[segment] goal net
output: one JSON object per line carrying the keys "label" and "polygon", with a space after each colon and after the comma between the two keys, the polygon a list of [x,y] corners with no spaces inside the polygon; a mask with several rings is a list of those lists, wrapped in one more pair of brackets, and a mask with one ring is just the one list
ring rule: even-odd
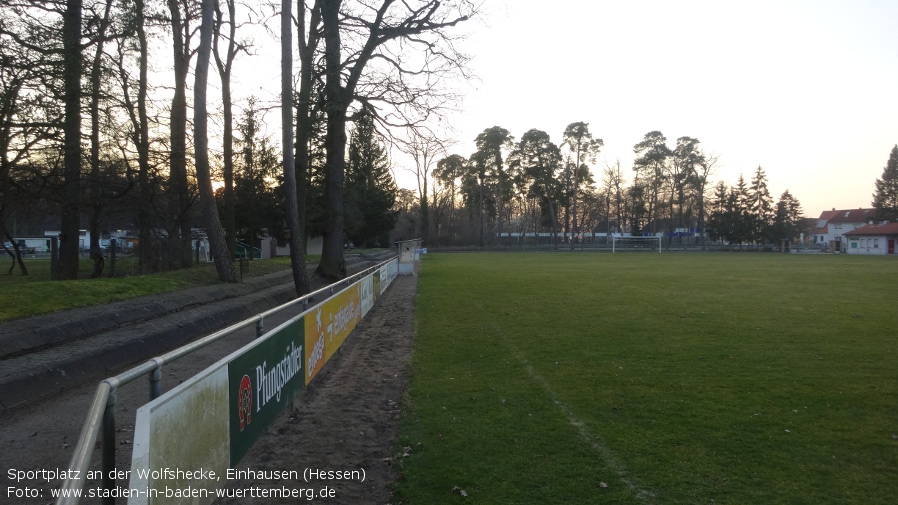
{"label": "goal net", "polygon": [[612,236],[612,252],[661,252],[661,236],[636,236],[626,237]]}

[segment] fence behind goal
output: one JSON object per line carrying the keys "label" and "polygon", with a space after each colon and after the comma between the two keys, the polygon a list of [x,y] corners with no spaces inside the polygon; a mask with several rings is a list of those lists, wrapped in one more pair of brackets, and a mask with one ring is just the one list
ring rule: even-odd
{"label": "fence behind goal", "polygon": [[603,251],[611,252],[642,251],[660,252],[663,243],[661,235],[641,236],[625,236],[618,234],[596,233],[562,233],[504,232],[497,235],[499,249],[514,250],[562,250],[567,249]]}

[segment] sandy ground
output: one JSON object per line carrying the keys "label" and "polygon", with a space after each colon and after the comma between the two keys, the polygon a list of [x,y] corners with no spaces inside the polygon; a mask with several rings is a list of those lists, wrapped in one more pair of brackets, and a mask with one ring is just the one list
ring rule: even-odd
{"label": "sandy ground", "polygon": [[[417,277],[396,277],[388,293],[354,331],[335,358],[329,361],[325,369],[297,398],[294,409],[275,422],[237,468],[259,471],[299,470],[300,479],[244,479],[234,484],[234,489],[279,489],[284,487],[303,491],[303,498],[239,498],[221,500],[220,503],[291,504],[308,499],[306,493],[314,493],[315,502],[342,504],[388,504],[390,499],[390,485],[399,476],[392,465],[396,450],[400,401],[405,382],[405,371],[411,351],[413,331],[414,299]],[[317,470],[326,477],[305,479],[308,470]],[[363,480],[357,476],[364,470]],[[328,477],[351,477],[333,479]]]}
{"label": "sandy ground", "polygon": [[[225,499],[222,503],[295,503],[308,501],[308,489],[315,493],[313,502],[340,504],[387,504],[390,499],[390,485],[398,476],[391,464],[396,445],[400,399],[404,388],[405,372],[412,346],[414,307],[417,277],[399,276],[315,380],[295,398],[293,411],[287,410],[268,430],[239,465],[239,469],[259,471],[316,469],[323,478],[275,479],[247,479],[232,482],[234,490],[296,489],[302,496],[287,499],[253,498]],[[25,471],[67,469],[97,384],[90,384],[42,402],[0,416],[0,504],[54,504],[50,491],[59,487],[61,481],[34,476],[15,483],[9,471]],[[135,410],[149,399],[146,380],[138,380],[119,389],[117,400],[117,468],[130,468]],[[251,328],[163,368],[163,391],[171,388],[254,338]],[[16,497],[10,494],[9,486],[36,491],[37,497]],[[270,321],[270,329],[296,314],[284,314]],[[99,449],[95,452],[92,469],[100,469]],[[100,503],[85,498],[81,503]],[[99,483],[89,482],[87,487],[97,487]],[[117,486],[127,486],[127,481],[119,481]]]}

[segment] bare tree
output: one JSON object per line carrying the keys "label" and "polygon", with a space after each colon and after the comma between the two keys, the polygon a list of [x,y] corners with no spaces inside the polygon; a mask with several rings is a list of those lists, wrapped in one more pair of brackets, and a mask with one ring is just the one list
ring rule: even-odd
{"label": "bare tree", "polygon": [[411,129],[409,139],[398,141],[397,146],[401,151],[409,155],[415,163],[414,167],[406,169],[415,174],[420,206],[420,237],[426,244],[430,229],[430,206],[428,191],[428,184],[431,177],[431,172],[436,165],[438,157],[445,156],[445,147],[442,141],[434,136],[429,136],[419,130]]}
{"label": "bare tree", "polygon": [[[11,242],[13,261],[8,274],[18,265],[22,275],[29,275],[22,257],[22,252],[7,227],[7,218],[22,208],[17,181],[17,168],[31,156],[32,150],[49,143],[56,148],[64,115],[56,105],[56,91],[47,89],[47,84],[54,84],[58,78],[58,68],[47,61],[55,54],[55,49],[46,47],[45,32],[30,26],[25,14],[21,9],[11,7],[3,13],[4,19],[0,23],[0,86],[0,236]],[[12,18],[21,21],[22,25],[13,25]]]}
{"label": "bare tree", "polygon": [[[322,257],[317,273],[330,280],[345,277],[345,261],[343,255],[343,186],[345,161],[347,112],[355,99],[368,104],[372,110],[379,110],[379,106],[391,106],[396,115],[380,113],[380,120],[388,124],[413,126],[420,123],[400,111],[415,109],[419,122],[428,119],[440,105],[428,99],[436,95],[436,84],[441,76],[460,66],[465,59],[454,49],[446,30],[468,19],[477,12],[474,4],[466,0],[445,1],[433,0],[412,3],[384,0],[378,4],[355,2],[341,13],[342,0],[322,0],[322,18],[325,47],[325,93],[327,120],[327,173],[325,182],[327,203],[326,227]],[[409,59],[399,55],[410,50],[416,50],[422,56],[418,68],[407,68]],[[416,87],[410,83],[415,75],[423,76],[421,85]],[[352,44],[344,47],[341,38],[341,30],[346,32],[347,38]],[[377,71],[369,68],[375,60],[378,64]]]}
{"label": "bare tree", "polygon": [[[291,0],[282,0],[281,21],[281,54],[282,58],[281,77],[281,94],[283,169],[285,189],[285,208],[287,224],[290,231],[290,254],[294,283],[298,295],[306,294],[311,290],[305,263],[305,256],[303,245],[305,231],[300,219],[297,185],[297,173],[292,147],[293,143],[292,64],[292,27]],[[301,11],[300,16],[305,16]]]}
{"label": "bare tree", "polygon": [[126,60],[127,51],[124,44],[119,44],[116,61],[121,87],[121,100],[131,124],[130,129],[131,142],[137,154],[137,178],[136,182],[137,198],[138,256],[138,268],[142,274],[153,270],[154,262],[152,224],[152,207],[153,191],[150,180],[150,120],[147,106],[149,90],[148,72],[149,68],[149,45],[145,26],[147,18],[145,0],[135,0],[130,16],[131,26],[126,28],[136,35],[138,67],[136,97],[131,96],[131,78],[128,71]]}
{"label": "bare tree", "polygon": [[79,267],[79,241],[81,193],[81,92],[82,59],[81,38],[82,0],[66,0],[62,37],[63,41],[63,72],[65,111],[64,132],[64,182],[58,272],[60,280],[77,279]]}
{"label": "bare tree", "polygon": [[700,163],[696,164],[691,178],[689,182],[695,193],[695,197],[697,201],[698,213],[697,227],[701,236],[701,241],[702,249],[705,249],[705,221],[706,215],[705,194],[707,190],[707,186],[711,176],[718,164],[721,155],[712,152],[712,153],[701,152]]}
{"label": "bare tree", "polygon": [[[225,0],[227,11],[227,19],[223,14],[219,2],[215,2],[215,35],[213,39],[213,54],[221,81],[223,116],[223,168],[224,190],[223,195],[227,250],[234,251],[236,242],[236,223],[234,194],[233,107],[231,92],[231,73],[234,61],[237,55],[244,47],[236,41],[236,12],[235,0]],[[223,37],[226,41],[226,47],[223,54],[219,43]],[[227,33],[222,32],[227,25]]]}
{"label": "bare tree", "polygon": [[91,258],[94,262],[94,269],[91,278],[101,277],[104,268],[105,262],[100,245],[100,218],[102,213],[104,200],[104,190],[100,175],[100,106],[102,63],[106,35],[110,22],[110,14],[113,0],[106,0],[104,12],[98,23],[96,47],[91,70],[90,85],[91,92],[89,109],[91,122],[90,139],[90,161],[91,175],[89,180],[91,213],[89,227],[91,236],[89,246]]}
{"label": "bare tree", "polygon": [[300,242],[303,253],[306,253],[306,237],[311,165],[311,143],[313,136],[313,92],[316,82],[321,76],[315,59],[321,40],[321,0],[315,0],[313,5],[308,9],[306,0],[297,0],[297,42],[300,61],[299,78],[299,87],[296,108],[296,152],[294,161],[296,166],[296,185],[298,214],[297,229],[290,232],[300,234]]}
{"label": "bare tree", "polygon": [[[612,232],[610,221],[612,215],[616,217],[615,231],[623,231],[625,214],[624,210],[625,192],[624,186],[626,182],[621,166],[619,158],[613,165],[605,161],[604,168],[603,186],[605,187],[607,195],[606,199],[608,224],[607,229],[608,233]],[[612,203],[614,207],[614,212],[612,213],[611,207]]]}
{"label": "bare tree", "polygon": [[187,168],[187,121],[188,111],[186,94],[187,90],[186,85],[193,52],[191,45],[193,30],[191,23],[195,16],[194,0],[167,0],[169,9],[173,52],[175,88],[171,105],[170,134],[171,149],[169,183],[169,266],[175,268],[190,266],[192,257],[189,253],[190,227],[187,217],[187,212],[193,201],[189,186]]}
{"label": "bare tree", "polygon": [[236,274],[224,236],[213,192],[208,151],[208,123],[206,99],[214,20],[214,4],[216,0],[202,0],[202,19],[200,29],[200,43],[197,55],[197,65],[195,71],[194,98],[194,127],[195,159],[202,211],[210,249],[220,280],[224,282],[237,282]]}

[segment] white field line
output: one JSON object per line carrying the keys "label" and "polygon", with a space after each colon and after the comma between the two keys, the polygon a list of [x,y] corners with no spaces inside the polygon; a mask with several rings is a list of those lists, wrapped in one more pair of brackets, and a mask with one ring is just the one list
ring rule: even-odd
{"label": "white field line", "polygon": [[537,373],[526,358],[501,329],[493,325],[493,329],[497,332],[503,343],[517,360],[524,365],[530,378],[540,385],[549,398],[561,411],[567,419],[570,425],[577,429],[580,438],[596,452],[617,475],[619,481],[625,485],[635,494],[636,498],[646,503],[656,504],[655,494],[639,485],[628,473],[626,467],[602,441],[598,435],[588,428],[557,395],[546,379]]}

